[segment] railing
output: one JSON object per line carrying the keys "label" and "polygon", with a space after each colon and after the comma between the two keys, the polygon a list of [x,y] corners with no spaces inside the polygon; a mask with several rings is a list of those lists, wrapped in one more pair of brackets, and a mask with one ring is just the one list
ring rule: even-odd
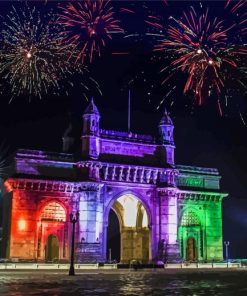
{"label": "railing", "polygon": [[200,174],[215,175],[219,175],[219,173],[218,169],[214,168],[199,167],[195,166],[180,165],[176,165],[176,169],[177,169],[182,173],[189,173]]}
{"label": "railing", "polygon": [[87,161],[85,162],[81,162],[77,163],[77,167],[81,168],[85,167],[89,169],[89,178],[93,180],[102,181],[130,182],[132,183],[155,184],[160,183],[165,184],[169,186],[175,186],[175,178],[177,171],[173,169],[166,169],[150,167],[118,164],[104,163],[100,163]]}
{"label": "railing", "polygon": [[128,132],[123,132],[119,131],[109,130],[100,129],[100,135],[103,139],[104,137],[108,138],[119,139],[124,139],[130,141],[137,141],[148,143],[155,143],[155,137],[151,136],[152,135],[147,135]]}
{"label": "railing", "polygon": [[38,150],[22,149],[18,149],[16,153],[16,157],[27,158],[41,159],[56,160],[62,160],[73,161],[73,154],[63,153],[55,152],[51,152]]}
{"label": "railing", "polygon": [[174,175],[174,170],[166,170],[155,168],[147,167],[129,166],[109,164],[106,164],[101,167],[100,172],[100,179],[106,181],[111,181],[126,182],[137,183],[150,184],[165,183],[168,185],[174,185],[175,180]]}

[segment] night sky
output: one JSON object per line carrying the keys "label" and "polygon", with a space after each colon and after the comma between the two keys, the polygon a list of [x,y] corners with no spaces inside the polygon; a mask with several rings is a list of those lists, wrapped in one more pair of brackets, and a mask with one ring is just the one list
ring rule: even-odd
{"label": "night sky", "polygon": [[[113,37],[112,41],[108,42],[100,57],[95,57],[92,64],[88,64],[88,68],[92,77],[99,83],[102,93],[102,97],[93,87],[88,92],[88,97],[94,96],[97,105],[101,114],[101,127],[116,130],[127,130],[127,119],[128,89],[131,89],[131,131],[147,134],[157,134],[157,128],[164,105],[170,113],[175,125],[175,141],[176,145],[175,160],[177,164],[192,165],[218,168],[222,177],[221,190],[230,194],[223,202],[223,224],[224,240],[230,240],[230,257],[247,257],[247,156],[247,128],[243,123],[239,115],[239,109],[244,117],[246,113],[245,94],[237,91],[232,99],[229,109],[225,112],[223,117],[220,116],[214,98],[210,98],[203,106],[194,106],[192,95],[184,96],[182,88],[184,77],[178,75],[176,83],[177,88],[171,100],[167,100],[157,111],[157,107],[169,89],[168,85],[161,85],[162,75],[159,73],[165,61],[152,51],[154,40],[144,35],[149,29],[144,20],[147,14],[161,15],[166,23],[170,15],[179,17],[183,11],[191,6],[197,7],[200,2],[172,1],[167,8],[162,1],[114,1],[113,5],[118,12],[120,7],[125,7],[135,10],[135,14],[121,13],[117,14],[127,34],[137,34],[136,38],[124,38],[121,34]],[[80,94],[81,90],[77,83],[81,77],[74,77],[74,88],[69,89],[69,97],[62,93],[58,96],[44,95],[42,100],[34,97],[30,101],[24,97],[17,97],[9,104],[11,94],[5,91],[0,95],[0,138],[10,153],[19,148],[43,149],[49,151],[61,151],[63,134],[72,120],[79,132],[81,127],[81,116],[87,104],[85,98]],[[0,1],[0,14],[5,15],[11,9],[11,5],[23,5],[23,3],[12,1]],[[220,15],[222,8],[222,1],[214,2],[207,1],[205,4]],[[48,6],[56,8],[57,2],[53,1],[45,6],[40,0],[37,5],[44,14]],[[119,55],[112,53],[126,52],[129,54]],[[134,79],[130,85],[127,83]]]}

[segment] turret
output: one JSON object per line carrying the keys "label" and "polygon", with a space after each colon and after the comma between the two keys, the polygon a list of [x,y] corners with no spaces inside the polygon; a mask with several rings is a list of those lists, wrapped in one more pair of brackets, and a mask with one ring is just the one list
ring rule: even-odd
{"label": "turret", "polygon": [[159,124],[159,130],[161,141],[162,149],[163,151],[162,156],[166,159],[162,159],[162,163],[164,160],[166,164],[170,164],[172,167],[174,164],[174,150],[175,148],[173,134],[174,126],[172,121],[166,110],[165,110],[161,120]]}
{"label": "turret", "polygon": [[83,131],[81,139],[82,139],[82,156],[86,158],[92,159],[96,159],[98,158],[100,153],[99,132],[99,125],[100,115],[98,109],[95,104],[93,99],[92,97],[91,101],[88,106],[84,112],[83,117]]}

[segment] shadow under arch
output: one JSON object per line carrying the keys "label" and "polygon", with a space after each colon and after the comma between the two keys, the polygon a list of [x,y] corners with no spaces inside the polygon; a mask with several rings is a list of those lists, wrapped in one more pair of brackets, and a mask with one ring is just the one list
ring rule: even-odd
{"label": "shadow under arch", "polygon": [[51,234],[47,237],[45,247],[45,261],[48,262],[54,262],[58,260],[59,258],[59,240],[57,236],[53,234]]}
{"label": "shadow under arch", "polygon": [[115,210],[113,207],[110,211],[108,219],[107,236],[107,249],[106,247],[107,252],[106,257],[108,262],[117,261],[115,262],[120,262],[121,254],[121,225],[120,220],[121,218]]}

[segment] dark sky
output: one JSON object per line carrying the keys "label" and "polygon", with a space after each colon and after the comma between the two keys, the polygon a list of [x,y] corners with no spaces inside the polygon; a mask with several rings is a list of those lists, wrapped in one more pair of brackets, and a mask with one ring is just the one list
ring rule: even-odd
{"label": "dark sky", "polygon": [[[176,84],[178,90],[174,95],[174,105],[170,108],[170,102],[164,102],[174,121],[176,149],[175,159],[177,164],[194,165],[218,168],[222,177],[221,187],[223,192],[228,192],[229,196],[223,203],[223,213],[224,239],[231,241],[230,256],[235,257],[247,257],[247,192],[246,187],[247,173],[246,169],[247,165],[247,128],[240,119],[236,106],[240,104],[242,113],[246,115],[246,108],[243,102],[244,95],[237,93],[233,99],[232,107],[226,112],[224,116],[220,117],[213,99],[203,106],[199,107],[192,106],[190,97],[184,97],[182,93],[182,85],[183,77],[178,76]],[[160,86],[162,78],[159,73],[162,65],[151,60],[154,55],[152,51],[153,40],[143,35],[147,29],[143,20],[147,13],[160,13],[166,22],[170,15],[179,15],[192,4],[196,7],[198,2],[175,1],[167,7],[163,6],[163,1],[154,1],[152,5],[146,1],[143,6],[143,1],[120,1],[113,3],[117,9],[124,6],[133,8],[136,12],[135,16],[128,14],[119,15],[122,21],[123,26],[128,33],[139,33],[138,37],[133,39],[116,36],[104,50],[101,58],[96,58],[92,64],[88,65],[90,73],[99,82],[102,92],[102,97],[93,88],[88,94],[94,96],[102,117],[101,122],[101,127],[117,130],[127,130],[127,123],[128,81],[137,76],[131,87],[132,110],[132,130],[138,132],[156,134],[158,123],[161,117],[161,110],[155,110],[160,101],[169,90],[168,86]],[[30,103],[27,98],[17,97],[8,105],[10,94],[4,91],[0,98],[0,137],[10,151],[20,148],[28,148],[61,151],[62,142],[61,138],[71,118],[80,126],[82,113],[87,103],[81,94],[79,87],[74,87],[67,98],[62,94],[58,96],[46,95],[40,100],[33,97]],[[0,14],[3,15],[9,12],[11,5],[21,4],[13,1],[0,1]],[[222,1],[206,2],[217,13],[221,13]],[[112,55],[112,52],[128,51],[129,55]],[[51,6],[56,7],[57,3],[53,2]]]}

